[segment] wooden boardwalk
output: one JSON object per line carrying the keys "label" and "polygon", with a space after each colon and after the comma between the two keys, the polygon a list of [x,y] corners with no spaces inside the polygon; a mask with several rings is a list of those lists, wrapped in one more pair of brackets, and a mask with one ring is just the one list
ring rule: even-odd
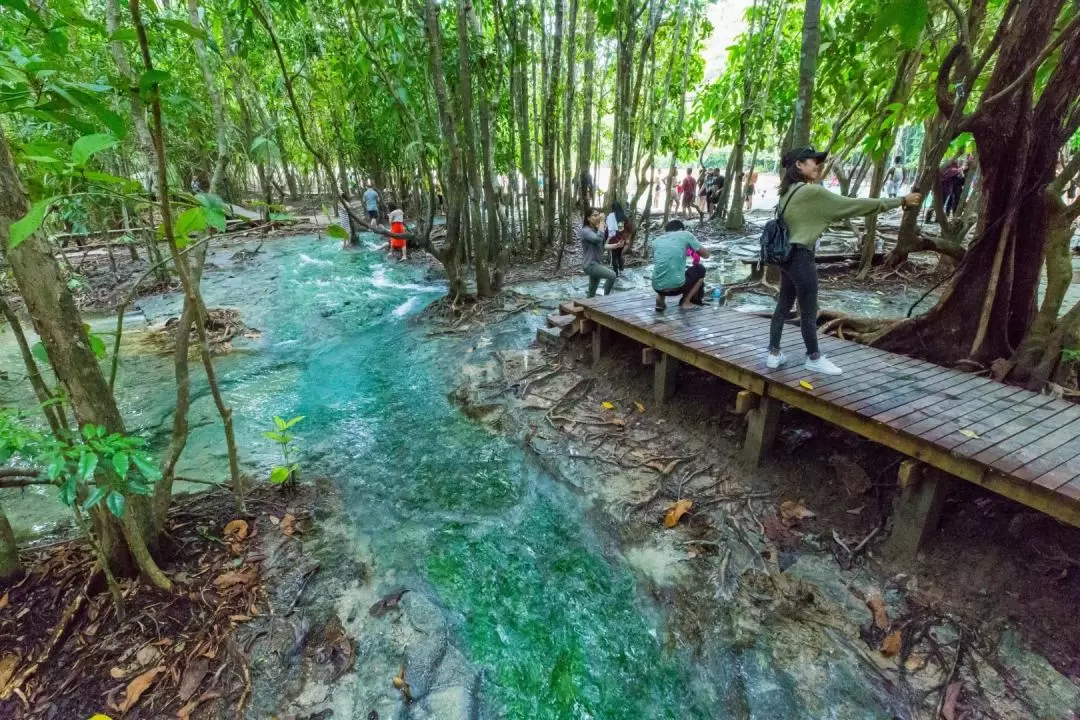
{"label": "wooden boardwalk", "polygon": [[654,311],[655,295],[641,292],[627,292],[575,302],[584,308],[584,317],[597,326],[593,333],[594,355],[599,357],[612,331],[658,351],[656,385],[659,401],[671,393],[678,360],[720,377],[744,389],[753,411],[746,441],[751,459],[759,461],[770,447],[781,402],[895,450],[923,464],[984,487],[1080,528],[1080,405],[1053,398],[913,358],[830,337],[820,337],[822,351],[845,370],[841,376],[819,376],[804,370],[801,335],[796,327],[785,327],[788,365],[773,371],[765,366],[769,319],[712,306],[682,310],[672,301],[664,313]]}

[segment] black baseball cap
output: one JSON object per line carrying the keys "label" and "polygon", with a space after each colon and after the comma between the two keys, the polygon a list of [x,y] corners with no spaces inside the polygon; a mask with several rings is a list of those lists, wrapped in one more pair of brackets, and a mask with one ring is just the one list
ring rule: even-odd
{"label": "black baseball cap", "polygon": [[794,165],[796,162],[809,159],[815,159],[820,163],[825,161],[828,155],[828,152],[819,152],[811,147],[803,147],[799,148],[794,148],[788,151],[783,157],[782,164],[784,168]]}

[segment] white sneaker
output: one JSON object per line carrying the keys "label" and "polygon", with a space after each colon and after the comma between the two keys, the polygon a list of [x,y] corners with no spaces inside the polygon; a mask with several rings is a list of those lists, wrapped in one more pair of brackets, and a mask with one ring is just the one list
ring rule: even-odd
{"label": "white sneaker", "polygon": [[819,355],[818,359],[812,360],[808,357],[804,366],[808,371],[826,375],[839,375],[843,373],[842,369],[829,360],[823,355]]}
{"label": "white sneaker", "polygon": [[769,369],[777,369],[786,363],[786,357],[782,352],[775,355],[771,353],[768,354],[766,364]]}

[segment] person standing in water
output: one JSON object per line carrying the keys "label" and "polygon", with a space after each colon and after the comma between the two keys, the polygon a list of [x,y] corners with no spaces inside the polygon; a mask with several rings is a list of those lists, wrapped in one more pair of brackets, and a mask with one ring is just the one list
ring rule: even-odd
{"label": "person standing in water", "polygon": [[694,207],[694,203],[696,195],[697,182],[692,173],[692,168],[687,168],[685,177],[682,182],[682,195],[681,199],[682,205],[682,215],[688,220],[691,216],[691,211]]}
{"label": "person standing in water", "polygon": [[888,170],[885,178],[886,192],[889,198],[894,198],[898,196],[904,179],[905,171],[903,165],[903,158],[897,155],[894,159],[894,163]]}
{"label": "person standing in water", "polygon": [[587,297],[591,298],[595,296],[601,279],[605,282],[604,291],[605,296],[611,293],[617,276],[616,272],[603,264],[603,254],[606,249],[614,252],[623,246],[618,242],[605,243],[605,235],[603,231],[604,217],[598,209],[590,209],[587,214],[586,221],[579,233],[582,245],[583,269],[589,279]]}
{"label": "person standing in water", "polygon": [[617,278],[624,269],[623,249],[628,239],[632,234],[633,227],[620,201],[615,201],[612,205],[612,210],[606,218],[607,237],[617,246],[611,250],[611,265]]}
{"label": "person standing in water", "polygon": [[379,193],[374,189],[373,185],[369,182],[363,196],[363,198],[369,221],[372,226],[378,227],[379,205]]}
{"label": "person standing in water", "polygon": [[[388,218],[390,223],[390,232],[399,235],[405,234],[406,230],[404,223],[404,211],[395,204],[391,204]],[[391,255],[395,257],[400,254],[400,260],[407,260],[407,241],[403,238],[391,237],[390,241]]]}
{"label": "person standing in water", "polygon": [[829,375],[839,375],[843,371],[820,352],[816,335],[818,279],[814,255],[819,238],[830,223],[843,219],[877,214],[896,208],[919,208],[922,196],[914,192],[902,198],[849,198],[830,192],[818,183],[827,153],[817,152],[812,148],[797,148],[788,152],[782,160],[783,170],[779,191],[779,215],[788,228],[791,252],[787,260],[780,265],[781,283],[778,299],[771,321],[767,367],[773,369],[783,366],[787,359],[779,348],[783,327],[796,301],[799,306],[801,331],[807,353],[805,367],[808,371]]}

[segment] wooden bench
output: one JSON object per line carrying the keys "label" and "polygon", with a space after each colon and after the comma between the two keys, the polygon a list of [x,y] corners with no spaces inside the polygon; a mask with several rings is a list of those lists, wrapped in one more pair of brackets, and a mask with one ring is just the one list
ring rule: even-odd
{"label": "wooden bench", "polygon": [[754,315],[709,306],[685,310],[673,306],[661,314],[654,310],[654,295],[636,291],[577,301],[592,324],[593,360],[599,359],[614,332],[650,348],[643,359],[655,366],[655,402],[662,403],[673,395],[679,362],[689,364],[741,387],[738,405],[748,416],[744,455],[746,461],[759,464],[773,446],[781,404],[790,405],[908,456],[901,469],[902,497],[889,547],[896,555],[911,555],[934,528],[950,475],[971,482],[1080,528],[1080,405],[919,360],[831,337],[820,337],[822,350],[846,371],[840,376],[818,376],[803,369],[799,333],[788,330],[791,359],[785,367],[770,371],[765,364],[770,320]]}

